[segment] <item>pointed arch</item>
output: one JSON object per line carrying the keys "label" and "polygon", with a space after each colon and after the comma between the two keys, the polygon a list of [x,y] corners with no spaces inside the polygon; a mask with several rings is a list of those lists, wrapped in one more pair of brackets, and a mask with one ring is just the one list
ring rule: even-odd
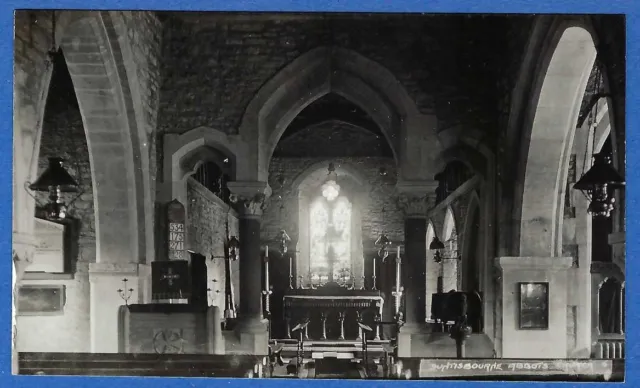
{"label": "pointed arch", "polygon": [[432,298],[433,294],[437,293],[437,289],[439,273],[439,265],[434,260],[434,255],[430,249],[430,245],[433,239],[436,235],[436,231],[432,220],[428,220],[426,235],[426,286],[425,288],[426,292],[426,296],[425,300],[426,304],[426,320],[431,322]]}
{"label": "pointed arch", "polygon": [[269,161],[279,139],[291,121],[307,106],[327,93],[337,93],[362,108],[379,126],[390,145],[397,164],[405,132],[404,118],[408,116],[418,116],[419,112],[414,102],[393,74],[379,64],[351,50],[332,47],[319,47],[302,55],[283,69],[260,89],[248,106],[243,116],[239,130],[240,137],[248,144],[249,165],[253,167],[242,180],[254,180],[267,181]]}
{"label": "pointed arch", "polygon": [[580,106],[596,56],[596,48],[590,26],[580,19],[566,19],[556,23],[547,38],[548,45],[544,47],[533,84],[531,104],[525,122],[521,145],[521,158],[518,175],[514,207],[514,211],[519,229],[517,245],[520,256],[552,257],[561,255],[562,249],[563,198],[569,162]]}
{"label": "pointed arch", "polygon": [[479,257],[481,245],[479,228],[480,224],[480,201],[477,193],[474,189],[471,193],[466,209],[466,217],[465,221],[461,254],[461,265],[462,289],[466,291],[480,291],[480,287],[482,282],[481,275],[481,265],[483,265],[480,261],[484,257]]}

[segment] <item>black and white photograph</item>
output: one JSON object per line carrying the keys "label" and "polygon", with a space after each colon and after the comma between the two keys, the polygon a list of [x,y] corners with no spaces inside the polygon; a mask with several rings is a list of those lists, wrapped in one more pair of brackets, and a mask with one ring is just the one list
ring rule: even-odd
{"label": "black and white photograph", "polygon": [[26,9],[15,11],[13,103],[13,261],[12,372],[19,375],[140,376],[217,378],[621,382],[625,375],[625,143],[626,17],[612,14],[328,13]]}

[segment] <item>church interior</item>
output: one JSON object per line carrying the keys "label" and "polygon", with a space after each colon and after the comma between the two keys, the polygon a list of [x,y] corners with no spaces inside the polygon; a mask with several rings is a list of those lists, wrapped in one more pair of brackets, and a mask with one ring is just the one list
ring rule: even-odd
{"label": "church interior", "polygon": [[583,375],[593,379],[619,377],[625,356],[625,19],[622,15],[307,14],[128,11],[24,11],[15,12],[13,201],[14,373],[299,378],[551,378]]}

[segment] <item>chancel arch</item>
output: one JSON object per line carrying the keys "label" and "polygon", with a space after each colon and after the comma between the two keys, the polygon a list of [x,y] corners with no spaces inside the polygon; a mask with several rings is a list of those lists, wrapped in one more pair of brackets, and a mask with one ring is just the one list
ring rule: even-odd
{"label": "chancel arch", "polygon": [[[291,122],[304,108],[319,98],[329,93],[339,94],[363,109],[379,126],[390,145],[397,165],[401,162],[400,157],[405,146],[402,140],[407,133],[406,123],[408,119],[420,116],[414,102],[393,75],[385,68],[353,51],[335,47],[319,47],[300,56],[267,82],[258,92],[247,108],[241,122],[239,133],[241,137],[247,144],[250,163],[254,170],[244,172],[240,180],[267,180],[269,161],[280,138]],[[433,138],[432,144],[438,145],[434,128],[429,128],[424,138]]]}

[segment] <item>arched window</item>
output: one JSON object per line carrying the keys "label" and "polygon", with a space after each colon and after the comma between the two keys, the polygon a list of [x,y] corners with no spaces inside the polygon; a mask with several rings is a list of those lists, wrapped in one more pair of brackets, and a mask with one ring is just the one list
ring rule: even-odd
{"label": "arched window", "polygon": [[351,280],[351,228],[352,204],[346,197],[341,196],[332,201],[328,201],[325,197],[319,196],[310,205],[309,233],[310,239],[310,269],[313,285],[319,285],[329,282],[336,282],[342,284],[348,284]]}

